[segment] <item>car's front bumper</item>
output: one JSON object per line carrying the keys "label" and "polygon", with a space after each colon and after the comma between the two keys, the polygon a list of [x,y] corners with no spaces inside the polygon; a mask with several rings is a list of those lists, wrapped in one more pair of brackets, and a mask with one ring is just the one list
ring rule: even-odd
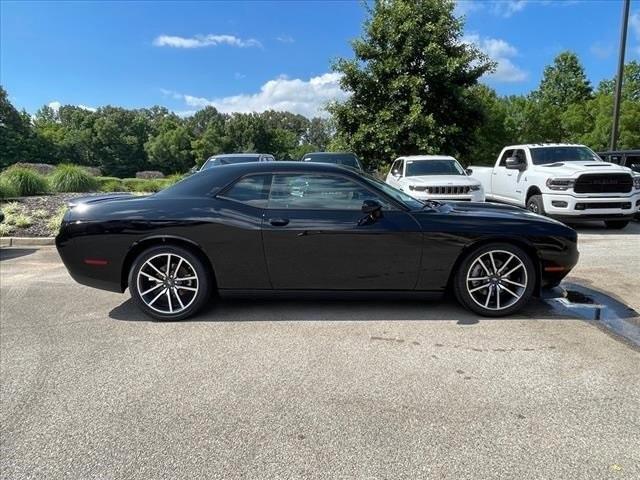
{"label": "car's front bumper", "polygon": [[618,219],[621,217],[631,217],[640,210],[640,192],[636,191],[627,194],[612,194],[609,196],[578,196],[566,193],[546,193],[542,194],[545,213],[550,216],[566,218],[569,217],[577,220],[581,218],[604,219],[611,218]]}

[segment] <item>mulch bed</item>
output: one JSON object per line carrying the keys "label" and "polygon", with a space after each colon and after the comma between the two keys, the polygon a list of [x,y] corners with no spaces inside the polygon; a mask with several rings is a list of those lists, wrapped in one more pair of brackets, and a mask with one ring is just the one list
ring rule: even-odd
{"label": "mulch bed", "polygon": [[[13,199],[8,202],[0,203],[1,210],[4,203],[15,202],[19,203],[22,207],[24,213],[32,218],[34,223],[29,228],[16,228],[11,232],[10,236],[21,237],[46,237],[55,236],[55,233],[50,231],[47,226],[47,222],[61,207],[66,205],[69,200],[76,197],[87,196],[87,194],[76,194],[71,193],[67,194],[59,194],[42,196],[24,197]],[[47,216],[37,217],[31,213],[37,210],[43,210],[47,212]]]}

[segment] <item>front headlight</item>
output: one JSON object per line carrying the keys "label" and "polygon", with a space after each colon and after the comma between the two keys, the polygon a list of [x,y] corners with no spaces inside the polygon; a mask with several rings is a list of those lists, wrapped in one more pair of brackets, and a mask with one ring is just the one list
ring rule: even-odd
{"label": "front headlight", "polygon": [[477,185],[471,185],[470,188],[471,191],[478,191],[482,189],[482,186],[479,184],[475,184]]}
{"label": "front headlight", "polygon": [[569,189],[573,187],[575,183],[575,179],[559,178],[551,178],[546,181],[547,187],[552,190],[565,190]]}
{"label": "front headlight", "polygon": [[640,175],[637,175],[633,177],[633,185],[634,189],[639,190],[640,190]]}

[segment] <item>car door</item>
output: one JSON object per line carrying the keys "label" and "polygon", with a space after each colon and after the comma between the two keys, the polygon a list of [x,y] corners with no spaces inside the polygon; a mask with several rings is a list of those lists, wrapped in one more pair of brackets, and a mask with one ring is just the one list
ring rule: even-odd
{"label": "car door", "polygon": [[[411,215],[355,179],[342,174],[301,172],[274,174],[268,204],[263,223],[263,243],[269,276],[274,289],[297,290],[411,290],[416,286],[422,250],[422,233],[418,224]],[[381,217],[374,221],[361,211],[364,200],[374,200],[382,204]]]}
{"label": "car door", "polygon": [[506,160],[511,157],[519,157],[526,163],[526,158],[524,150],[520,149],[511,149],[505,151],[494,169],[492,179],[492,192],[495,197],[506,202],[520,204],[521,200],[521,195],[518,191],[522,189],[522,184],[524,177],[524,172],[506,168]]}
{"label": "car door", "polygon": [[386,179],[386,183],[394,187],[399,189],[401,186],[399,180],[403,177],[404,173],[404,162],[402,158],[399,158],[394,161],[388,174]]}

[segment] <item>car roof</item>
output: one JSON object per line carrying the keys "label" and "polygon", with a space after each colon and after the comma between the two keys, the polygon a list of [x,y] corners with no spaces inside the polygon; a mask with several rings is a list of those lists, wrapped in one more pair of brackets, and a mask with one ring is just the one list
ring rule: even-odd
{"label": "car roof", "polygon": [[212,156],[207,159],[210,159],[220,157],[237,157],[235,158],[250,157],[261,156],[265,155],[272,156],[274,155],[262,153],[236,153],[226,154],[222,153],[224,154],[217,154]]}
{"label": "car roof", "polygon": [[266,162],[244,163],[224,165],[219,166],[214,169],[203,171],[203,173],[212,172],[224,173],[233,176],[240,176],[249,173],[276,172],[291,171],[337,173],[352,172],[354,170],[341,165],[311,162],[289,161],[275,161],[273,162]]}
{"label": "car roof", "polygon": [[338,155],[351,155],[356,156],[355,153],[351,152],[309,152],[303,155],[303,157],[304,157],[308,155],[325,156]]}
{"label": "car roof", "polygon": [[539,143],[537,144],[528,144],[510,145],[503,148],[505,149],[528,148],[536,148],[559,147],[586,147],[582,144],[562,143]]}
{"label": "car roof", "polygon": [[410,155],[412,156],[408,156],[398,157],[405,160],[444,160],[442,159],[451,160],[456,160],[454,157],[446,155]]}

